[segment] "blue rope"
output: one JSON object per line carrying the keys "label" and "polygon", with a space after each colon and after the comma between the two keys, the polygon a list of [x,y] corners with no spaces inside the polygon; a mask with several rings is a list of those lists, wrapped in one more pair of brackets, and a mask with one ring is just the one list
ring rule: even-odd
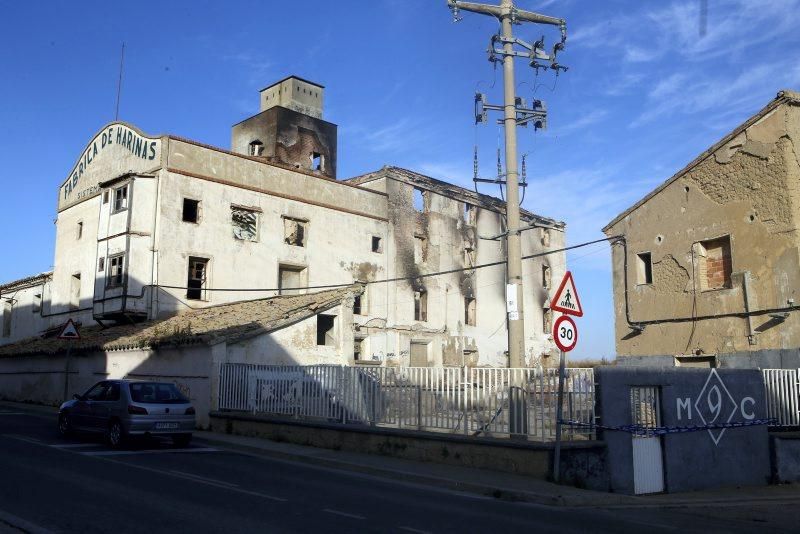
{"label": "blue rope", "polygon": [[654,427],[633,424],[616,426],[597,425],[592,423],[570,420],[560,420],[559,423],[563,425],[588,428],[593,431],[600,430],[628,432],[635,435],[644,436],[652,436],[670,434],[694,432],[706,430],[717,429],[737,428],[755,426],[771,425],[776,423],[777,419],[757,419],[749,421],[739,421],[724,423],[688,426]]}

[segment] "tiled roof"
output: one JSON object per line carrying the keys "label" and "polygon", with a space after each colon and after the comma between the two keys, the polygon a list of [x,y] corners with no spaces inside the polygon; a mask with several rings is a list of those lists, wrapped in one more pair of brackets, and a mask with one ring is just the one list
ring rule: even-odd
{"label": "tiled roof", "polygon": [[61,340],[54,337],[34,337],[0,347],[0,357],[34,354],[53,354],[65,351],[70,343],[72,352],[82,352],[106,350],[125,350],[200,344],[212,345],[224,341],[233,342],[280,329],[336,306],[347,296],[360,294],[363,290],[362,286],[355,285],[320,292],[237,302],[188,311],[167,319],[143,323],[118,325],[105,328],[93,325],[80,328],[80,340]]}
{"label": "tiled roof", "polygon": [[41,281],[45,281],[51,278],[53,273],[54,272],[50,271],[35,275],[24,278],[1,284],[0,285],[0,292],[9,289],[16,287],[40,282]]}

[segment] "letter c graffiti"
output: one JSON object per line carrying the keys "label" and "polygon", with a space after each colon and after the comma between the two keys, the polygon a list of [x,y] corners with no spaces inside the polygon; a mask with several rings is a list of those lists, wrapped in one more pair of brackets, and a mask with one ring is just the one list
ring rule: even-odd
{"label": "letter c graffiti", "polygon": [[751,406],[755,406],[755,400],[751,397],[746,397],[741,400],[740,407],[741,413],[744,418],[748,420],[753,420],[755,417],[755,412],[753,411],[747,412],[745,409],[745,403],[749,403]]}

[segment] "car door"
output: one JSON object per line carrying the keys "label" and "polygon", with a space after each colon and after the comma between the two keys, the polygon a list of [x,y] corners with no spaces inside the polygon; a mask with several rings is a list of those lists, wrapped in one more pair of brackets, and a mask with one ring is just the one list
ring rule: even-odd
{"label": "car door", "polygon": [[87,405],[86,424],[87,429],[95,431],[106,427],[101,426],[102,422],[98,416],[99,411],[102,410],[102,406],[105,401],[106,396],[110,383],[104,381],[93,387],[85,396]]}
{"label": "car door", "polygon": [[79,429],[91,429],[92,425],[91,398],[97,398],[99,395],[104,394],[106,389],[105,382],[101,382],[94,385],[77,400],[70,411],[73,426]]}
{"label": "car door", "polygon": [[93,428],[100,429],[107,429],[112,413],[114,409],[120,401],[120,386],[118,382],[107,382],[106,388],[102,397],[92,401],[90,405],[92,422]]}

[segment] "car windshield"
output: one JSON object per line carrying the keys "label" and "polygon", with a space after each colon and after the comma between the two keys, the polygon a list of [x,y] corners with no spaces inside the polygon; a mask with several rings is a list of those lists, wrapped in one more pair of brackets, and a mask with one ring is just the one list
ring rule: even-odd
{"label": "car windshield", "polygon": [[131,383],[129,386],[132,400],[137,403],[170,404],[185,403],[190,402],[181,393],[175,385],[170,383]]}

